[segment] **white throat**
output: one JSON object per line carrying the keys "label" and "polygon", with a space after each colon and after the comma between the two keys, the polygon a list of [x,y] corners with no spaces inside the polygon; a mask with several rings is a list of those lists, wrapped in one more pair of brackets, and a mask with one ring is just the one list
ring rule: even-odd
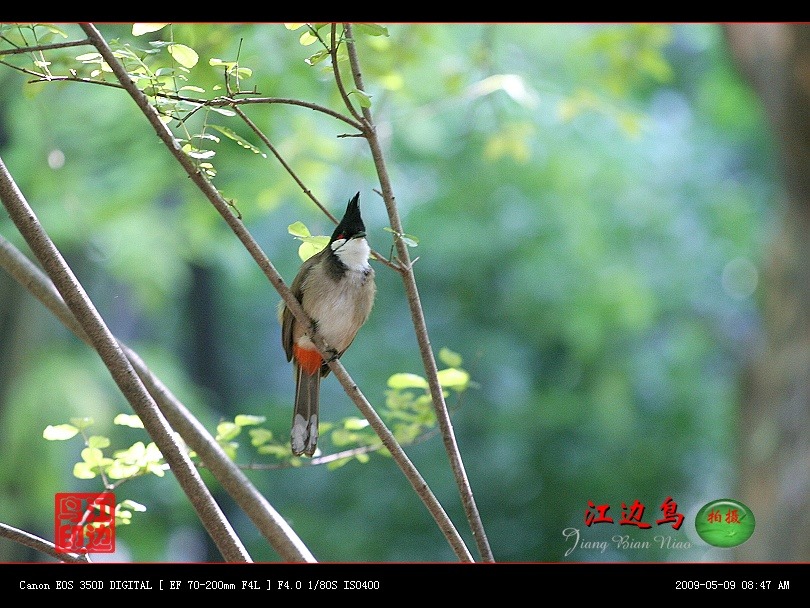
{"label": "white throat", "polygon": [[362,270],[368,268],[368,262],[370,254],[370,248],[365,238],[355,238],[350,240],[340,239],[334,241],[331,245],[332,249],[335,254],[341,261],[345,265],[351,270]]}

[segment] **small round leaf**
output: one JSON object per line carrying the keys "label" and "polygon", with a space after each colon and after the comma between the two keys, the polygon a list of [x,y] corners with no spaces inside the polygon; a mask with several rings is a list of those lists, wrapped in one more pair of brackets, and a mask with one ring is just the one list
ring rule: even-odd
{"label": "small round leaf", "polygon": [[79,431],[79,429],[72,425],[68,424],[64,424],[60,425],[48,425],[43,432],[43,438],[50,441],[58,441],[70,439],[76,435]]}
{"label": "small round leaf", "polygon": [[390,376],[387,383],[390,388],[397,389],[404,389],[413,388],[428,389],[428,382],[422,377],[418,375],[410,373],[397,373]]}

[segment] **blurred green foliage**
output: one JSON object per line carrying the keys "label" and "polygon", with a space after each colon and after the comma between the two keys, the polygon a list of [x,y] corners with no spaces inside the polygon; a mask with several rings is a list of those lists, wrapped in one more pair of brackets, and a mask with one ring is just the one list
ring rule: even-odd
{"label": "blurred green foliage", "polygon": [[[734,455],[739,373],[759,330],[757,270],[767,238],[774,186],[771,148],[758,103],[731,66],[718,25],[415,24],[387,26],[387,35],[358,35],[361,67],[408,238],[418,239],[416,275],[433,345],[460,353],[474,388],[450,398],[454,428],[493,552],[499,561],[635,561],[727,559],[691,534],[695,512],[708,501],[734,493],[736,474]],[[127,95],[111,88],[72,82],[29,83],[32,78],[0,64],[0,155],[115,334],[131,345],[210,430],[240,414],[261,416],[277,438],[288,434],[294,381],[280,345],[276,294],[225,224],[186,178]],[[0,520],[51,538],[53,493],[100,489],[71,475],[77,445],[42,440],[43,428],[87,416],[118,446],[141,440],[144,432],[113,425],[115,415],[130,411],[99,361],[25,294],[12,309],[1,304],[0,360],[7,370],[0,385]],[[321,561],[446,561],[455,557],[391,459],[378,457],[332,470],[321,467],[250,471],[250,476]],[[181,24],[135,37],[124,24],[99,26],[106,39],[147,51],[149,40],[170,40],[185,83],[214,95],[238,60],[240,88],[258,96],[294,98],[342,109],[327,60],[284,25]],[[289,282],[301,261],[287,227],[300,220],[315,234],[330,234],[330,224],[279,165],[239,119],[200,110],[184,125],[190,132],[217,133],[214,181]],[[310,190],[335,211],[360,189],[371,246],[386,255],[393,241],[366,146],[357,138],[340,138],[347,125],[302,107],[253,104],[245,109]],[[395,273],[377,265],[378,297],[372,316],[342,360],[372,404],[385,404],[390,375],[423,373],[403,291]],[[146,506],[119,535],[120,559],[182,561],[216,559],[183,496],[171,479],[145,476],[126,483],[124,497]],[[439,436],[409,447],[407,451],[468,542],[474,548]],[[575,526],[595,540],[663,534],[693,547],[574,551],[562,534]],[[687,518],[683,528],[646,531],[618,525],[623,503],[645,504],[644,520],[654,524],[668,495]],[[331,376],[322,387],[324,423],[358,415]],[[256,561],[278,559],[242,514],[234,514],[234,526]],[[584,526],[587,503],[608,504],[616,525]],[[92,49],[80,47],[47,54],[55,74]],[[0,543],[0,560],[36,559],[7,543]],[[0,234],[26,249],[5,214],[1,215]],[[84,37],[76,26],[64,25],[70,39]]]}

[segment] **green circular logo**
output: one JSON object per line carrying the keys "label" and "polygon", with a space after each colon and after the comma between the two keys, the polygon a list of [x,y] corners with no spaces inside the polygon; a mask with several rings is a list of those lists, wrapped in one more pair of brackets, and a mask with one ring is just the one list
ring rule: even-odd
{"label": "green circular logo", "polygon": [[720,499],[708,503],[698,511],[695,521],[695,528],[701,539],[713,546],[723,548],[729,548],[737,546],[745,542],[752,536],[755,526],[755,519],[751,510],[741,502],[729,499]]}

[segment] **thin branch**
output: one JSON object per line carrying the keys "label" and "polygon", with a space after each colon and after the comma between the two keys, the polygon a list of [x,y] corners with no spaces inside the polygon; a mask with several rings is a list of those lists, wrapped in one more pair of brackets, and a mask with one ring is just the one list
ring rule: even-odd
{"label": "thin branch", "polygon": [[152,374],[135,352],[125,348],[126,353],[152,395],[153,394],[172,425],[195,451],[202,462],[241,508],[284,561],[313,563],[317,561],[297,534],[222,449],[220,445],[201,423],[185,407],[156,376]]}
{"label": "thin branch", "polygon": [[[162,122],[144,94],[137,88],[102,36],[92,24],[81,24],[82,28],[127,91],[152,125],[158,135],[195,184],[217,210],[257,263],[265,275],[281,296],[293,315],[305,326],[312,327],[312,322],[259,245],[242,223],[230,210],[230,206],[213,186],[196,167],[191,159],[182,151],[169,130]],[[339,360],[333,360],[329,364],[344,389],[368,420],[378,434],[437,523],[459,558],[465,561],[472,560],[460,536],[424,480],[397,443],[395,439],[357,387]],[[317,331],[312,331],[310,337],[325,359],[329,359],[329,347]]]}
{"label": "thin branch", "polygon": [[298,176],[291,167],[281,155],[269,139],[240,108],[235,107],[234,111],[263,142],[268,148],[282,166],[298,185],[306,196],[334,223],[337,224],[338,220],[314,195],[311,191]]}
{"label": "thin branch", "polygon": [[[257,104],[270,105],[276,104],[291,105],[302,107],[325,114],[345,123],[358,131],[362,131],[362,125],[353,119],[330,108],[319,104],[291,98],[263,97],[252,97],[241,99],[220,96],[209,100],[203,100],[193,97],[157,92],[154,97],[158,98],[197,104],[201,107],[236,107],[242,105],[253,105]],[[55,76],[43,74],[0,60],[0,64],[25,74],[36,77],[29,84],[56,82],[75,82],[105,86],[121,89],[125,88],[120,84],[96,79],[77,76]],[[0,57],[5,53],[0,52]]]}
{"label": "thin branch", "polygon": [[[407,246],[403,239],[395,239],[398,257],[403,270],[401,274],[405,288],[415,331],[439,425],[469,523],[483,561],[489,562],[494,560],[464,467],[438,377],[438,371],[430,343],[423,310]],[[404,233],[383,154],[370,111],[363,106],[362,110],[366,136],[382,188],[382,192],[392,229],[399,234]],[[365,91],[351,25],[344,24],[349,59],[356,88]]]}
{"label": "thin branch", "polygon": [[249,556],[222,513],[185,452],[179,446],[170,427],[134,370],[81,285],[17,187],[0,157],[0,197],[12,220],[50,277],[63,299],[82,327],[121,391],[131,405],[174,472],[179,483],[191,502],[206,529],[226,560],[244,562],[251,561]]}
{"label": "thin branch", "polygon": [[289,98],[259,97],[240,99],[226,98],[218,97],[206,102],[205,105],[214,106],[233,106],[253,104],[283,104],[300,106],[320,112],[342,121],[346,123],[358,131],[362,131],[362,125],[358,122],[330,108],[315,103]]}
{"label": "thin branch", "polygon": [[[361,116],[354,107],[343,84],[340,72],[338,59],[337,55],[339,46],[336,40],[336,23],[332,23],[330,28],[331,44],[329,48],[334,76],[337,87],[343,101],[349,111],[359,122],[364,122]],[[365,130],[361,128],[360,130]]]}
{"label": "thin branch", "polygon": [[[249,470],[274,470],[287,469],[293,466],[300,466],[302,467],[322,465],[348,458],[353,458],[359,455],[374,453],[383,449],[385,445],[365,445],[321,456],[315,457],[303,462],[299,465],[293,465],[289,463],[273,464],[263,464],[253,463],[245,465],[240,465],[241,468]],[[439,432],[435,427],[422,433],[404,445],[408,447],[422,443],[435,436]]]}
{"label": "thin branch", "polygon": [[67,553],[57,552],[54,544],[41,538],[19,529],[0,523],[0,536],[22,545],[35,549],[37,551],[63,562],[85,564],[90,563],[89,556],[73,553]]}
{"label": "thin branch", "polygon": [[72,47],[90,45],[91,41],[87,38],[79,41],[69,41],[58,43],[47,44],[34,46],[18,47],[10,49],[0,49],[0,55],[8,55],[23,54],[33,52]]}
{"label": "thin branch", "polygon": [[[151,371],[137,354],[123,343],[119,341],[120,346],[171,425],[197,454],[206,467],[257,527],[260,532],[285,562],[314,562],[315,559],[300,539],[232,460],[225,454],[220,445],[176,397]],[[0,235],[0,266],[33,295],[81,340],[90,345],[90,340],[67,306],[50,280],[33,262]]]}
{"label": "thin branch", "polygon": [[30,84],[57,82],[76,82],[103,86],[120,89],[124,87],[117,83],[94,79],[75,76],[53,76],[41,75],[24,68],[16,68],[25,73],[37,76],[37,79],[29,81]]}
{"label": "thin branch", "polygon": [[[299,186],[303,192],[334,224],[338,224],[338,220],[314,195],[298,176],[266,136],[240,108],[234,107],[235,112],[264,143],[282,166]],[[376,251],[372,249],[371,254],[375,259],[396,271],[401,272],[400,267],[384,257]]]}
{"label": "thin branch", "polygon": [[430,511],[442,531],[461,561],[472,562],[473,560],[466,546],[442,506],[435,498],[424,479],[408,458],[403,449],[353,381],[339,360],[332,360],[329,365],[331,369],[342,385],[344,389],[369,422],[395,460],[405,472],[414,489]]}
{"label": "thin branch", "polygon": [[18,71],[27,75],[35,76],[38,80],[30,82],[46,81],[48,78],[48,76],[31,70],[14,65],[3,60],[0,60],[0,65],[4,65],[16,71]]}

